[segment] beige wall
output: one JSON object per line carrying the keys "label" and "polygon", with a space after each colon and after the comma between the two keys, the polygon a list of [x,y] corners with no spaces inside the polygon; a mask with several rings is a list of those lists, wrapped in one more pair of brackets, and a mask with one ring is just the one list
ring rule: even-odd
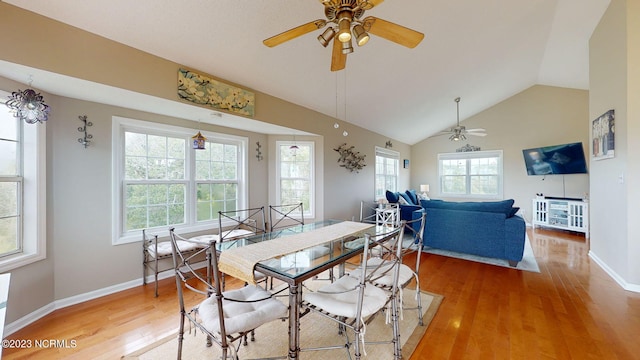
{"label": "beige wall", "polygon": [[640,213],[640,193],[637,187],[640,179],[640,105],[638,101],[640,94],[640,51],[637,46],[640,39],[640,8],[637,1],[613,0],[594,32],[590,41],[590,94],[589,105],[590,119],[595,119],[609,109],[615,109],[615,158],[591,162],[591,191],[592,195],[591,232],[591,244],[590,255],[613,277],[625,288],[640,292],[640,267],[636,258],[640,251],[639,225]]}
{"label": "beige wall", "polygon": [[[412,147],[412,156],[414,164],[411,176],[411,185],[416,188],[421,184],[430,183],[430,194],[432,198],[441,198],[437,174],[438,170],[437,153],[454,152],[458,148],[466,144],[480,146],[482,150],[503,150],[504,189],[503,194],[505,199],[513,198],[516,206],[521,207],[528,222],[531,220],[532,200],[537,192],[550,196],[571,197],[582,198],[583,194],[589,191],[589,176],[584,174],[539,176],[528,176],[525,167],[522,150],[529,148],[575,142],[582,142],[586,153],[588,149],[589,133],[585,123],[588,118],[588,91],[544,86],[534,86],[466,120],[462,124],[468,128],[486,128],[488,135],[484,137],[468,136],[467,140],[459,142],[449,141],[447,135],[426,139]],[[462,100],[460,106],[465,105]]]}

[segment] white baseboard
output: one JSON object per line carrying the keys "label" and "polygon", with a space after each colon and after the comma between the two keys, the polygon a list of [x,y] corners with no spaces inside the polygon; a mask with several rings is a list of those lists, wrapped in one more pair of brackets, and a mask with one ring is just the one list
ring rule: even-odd
{"label": "white baseboard", "polygon": [[597,264],[617,283],[625,290],[640,293],[640,285],[636,284],[628,283],[612,269],[603,261],[595,254],[591,251],[589,251],[588,256]]}
{"label": "white baseboard", "polygon": [[[5,326],[4,331],[4,336],[7,336],[31,324],[56,310],[105,296],[142,285],[142,277],[127,282],[114,285],[104,288],[77,295],[55,301],[40,308]],[[174,276],[173,271],[165,271],[158,274],[158,280],[169,278]],[[147,285],[154,286],[154,276],[147,276]],[[206,262],[196,264],[196,268],[206,267]]]}

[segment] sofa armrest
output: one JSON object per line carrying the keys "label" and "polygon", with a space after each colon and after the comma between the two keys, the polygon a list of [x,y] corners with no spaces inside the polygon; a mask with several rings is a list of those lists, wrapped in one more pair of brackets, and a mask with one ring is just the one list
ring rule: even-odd
{"label": "sofa armrest", "polygon": [[413,212],[417,210],[422,210],[422,207],[418,205],[399,205],[400,211],[400,219],[403,220],[413,220]]}
{"label": "sofa armrest", "polygon": [[508,260],[517,261],[521,261],[523,257],[526,232],[526,223],[522,217],[515,215],[505,220],[505,254]]}

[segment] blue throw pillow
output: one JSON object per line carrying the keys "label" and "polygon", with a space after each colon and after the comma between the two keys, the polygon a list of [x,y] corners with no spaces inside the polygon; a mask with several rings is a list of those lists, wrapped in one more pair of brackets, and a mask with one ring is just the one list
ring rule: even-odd
{"label": "blue throw pillow", "polygon": [[512,207],[510,210],[509,215],[508,213],[507,218],[509,218],[513,216],[518,212],[520,208],[518,207]]}
{"label": "blue throw pillow", "polygon": [[399,199],[399,193],[395,192],[395,193],[388,190],[387,190],[385,194],[387,199],[389,203],[397,203]]}
{"label": "blue throw pillow", "polygon": [[411,201],[409,202],[410,204],[419,205],[419,203],[415,190],[406,190],[406,192],[405,192],[409,197]]}
{"label": "blue throw pillow", "polygon": [[400,197],[401,197],[405,200],[407,204],[411,204],[412,205],[414,204],[411,199],[410,196],[405,193],[398,193]]}

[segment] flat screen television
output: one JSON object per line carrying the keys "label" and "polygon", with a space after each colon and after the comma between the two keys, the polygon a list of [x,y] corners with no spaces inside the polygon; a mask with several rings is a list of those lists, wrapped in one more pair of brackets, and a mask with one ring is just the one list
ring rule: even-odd
{"label": "flat screen television", "polygon": [[572,143],[552,146],[548,146],[523,150],[523,154],[528,175],[543,175],[566,174],[583,174],[587,172],[586,162],[582,144],[581,142]]}

